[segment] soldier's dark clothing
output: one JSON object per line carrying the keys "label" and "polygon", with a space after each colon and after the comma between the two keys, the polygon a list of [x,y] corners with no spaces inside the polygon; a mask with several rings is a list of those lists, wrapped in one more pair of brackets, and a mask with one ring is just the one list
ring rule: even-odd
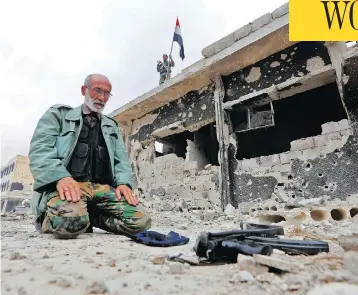
{"label": "soldier's dark clothing", "polygon": [[157,70],[160,74],[160,76],[159,85],[163,83],[170,78],[171,74],[171,67],[174,67],[175,65],[174,61],[172,59],[170,65],[168,60],[165,61],[157,64]]}

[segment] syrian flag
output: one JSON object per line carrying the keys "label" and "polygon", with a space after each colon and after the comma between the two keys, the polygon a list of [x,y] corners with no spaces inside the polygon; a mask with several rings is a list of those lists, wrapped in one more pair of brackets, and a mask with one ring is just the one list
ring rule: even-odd
{"label": "syrian flag", "polygon": [[173,42],[177,42],[179,44],[180,48],[180,58],[183,60],[185,57],[184,50],[183,41],[181,33],[181,30],[178,18],[177,17],[176,24],[174,35],[173,38]]}

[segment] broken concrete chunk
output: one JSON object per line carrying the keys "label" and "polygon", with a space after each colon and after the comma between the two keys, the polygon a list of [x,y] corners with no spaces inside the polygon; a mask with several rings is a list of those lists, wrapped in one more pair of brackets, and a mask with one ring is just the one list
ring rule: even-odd
{"label": "broken concrete chunk", "polygon": [[172,274],[184,274],[185,272],[185,268],[184,264],[177,262],[173,262],[175,263],[170,263],[169,268],[169,272]]}
{"label": "broken concrete chunk", "polygon": [[230,204],[228,204],[225,209],[224,213],[227,215],[235,215],[236,213],[236,209]]}
{"label": "broken concrete chunk", "polygon": [[251,273],[245,270],[241,271],[240,270],[238,274],[237,275],[237,281],[242,282],[246,282],[253,281],[255,280]]}
{"label": "broken concrete chunk", "polygon": [[267,266],[261,265],[256,263],[253,257],[240,254],[239,254],[237,258],[237,266],[239,270],[245,270],[256,276],[264,273],[268,272],[268,268]]}
{"label": "broken concrete chunk", "polygon": [[342,248],[346,251],[358,251],[358,235],[356,234],[354,234],[350,236],[346,236],[342,235],[338,237],[338,241]]}
{"label": "broken concrete chunk", "polygon": [[201,215],[201,219],[205,221],[210,221],[214,219],[216,215],[216,212],[213,210],[207,210]]}
{"label": "broken concrete chunk", "polygon": [[157,255],[159,256],[154,256],[156,257],[152,258],[151,262],[156,265],[159,265],[164,264],[164,263],[166,259],[166,255]]}
{"label": "broken concrete chunk", "polygon": [[303,265],[298,265],[300,264],[295,263],[291,260],[275,256],[267,256],[256,254],[253,255],[253,256],[256,262],[271,267],[284,271],[296,273],[299,272]]}

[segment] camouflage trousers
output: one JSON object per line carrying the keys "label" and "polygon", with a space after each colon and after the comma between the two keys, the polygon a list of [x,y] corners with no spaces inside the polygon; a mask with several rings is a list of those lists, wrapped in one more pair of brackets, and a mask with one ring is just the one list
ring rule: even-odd
{"label": "camouflage trousers", "polygon": [[80,234],[86,232],[87,229],[92,226],[115,234],[124,235],[129,237],[139,232],[149,229],[151,226],[151,219],[142,205],[133,206],[127,203],[123,195],[118,202],[114,188],[107,185],[96,184],[88,182],[79,183],[82,193],[81,201],[75,203],[61,200],[57,191],[50,193],[47,204],[48,208],[45,214],[42,224],[42,233],[52,233],[55,237],[64,239],[75,238]]}
{"label": "camouflage trousers", "polygon": [[159,85],[163,84],[165,81],[170,79],[171,75],[171,74],[166,75],[168,74],[162,74],[164,75],[160,75]]}

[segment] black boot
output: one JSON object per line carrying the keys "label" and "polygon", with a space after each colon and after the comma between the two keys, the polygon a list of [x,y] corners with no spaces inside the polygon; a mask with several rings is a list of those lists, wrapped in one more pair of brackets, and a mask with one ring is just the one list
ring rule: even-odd
{"label": "black boot", "polygon": [[91,224],[87,229],[85,233],[93,233],[93,227]]}

